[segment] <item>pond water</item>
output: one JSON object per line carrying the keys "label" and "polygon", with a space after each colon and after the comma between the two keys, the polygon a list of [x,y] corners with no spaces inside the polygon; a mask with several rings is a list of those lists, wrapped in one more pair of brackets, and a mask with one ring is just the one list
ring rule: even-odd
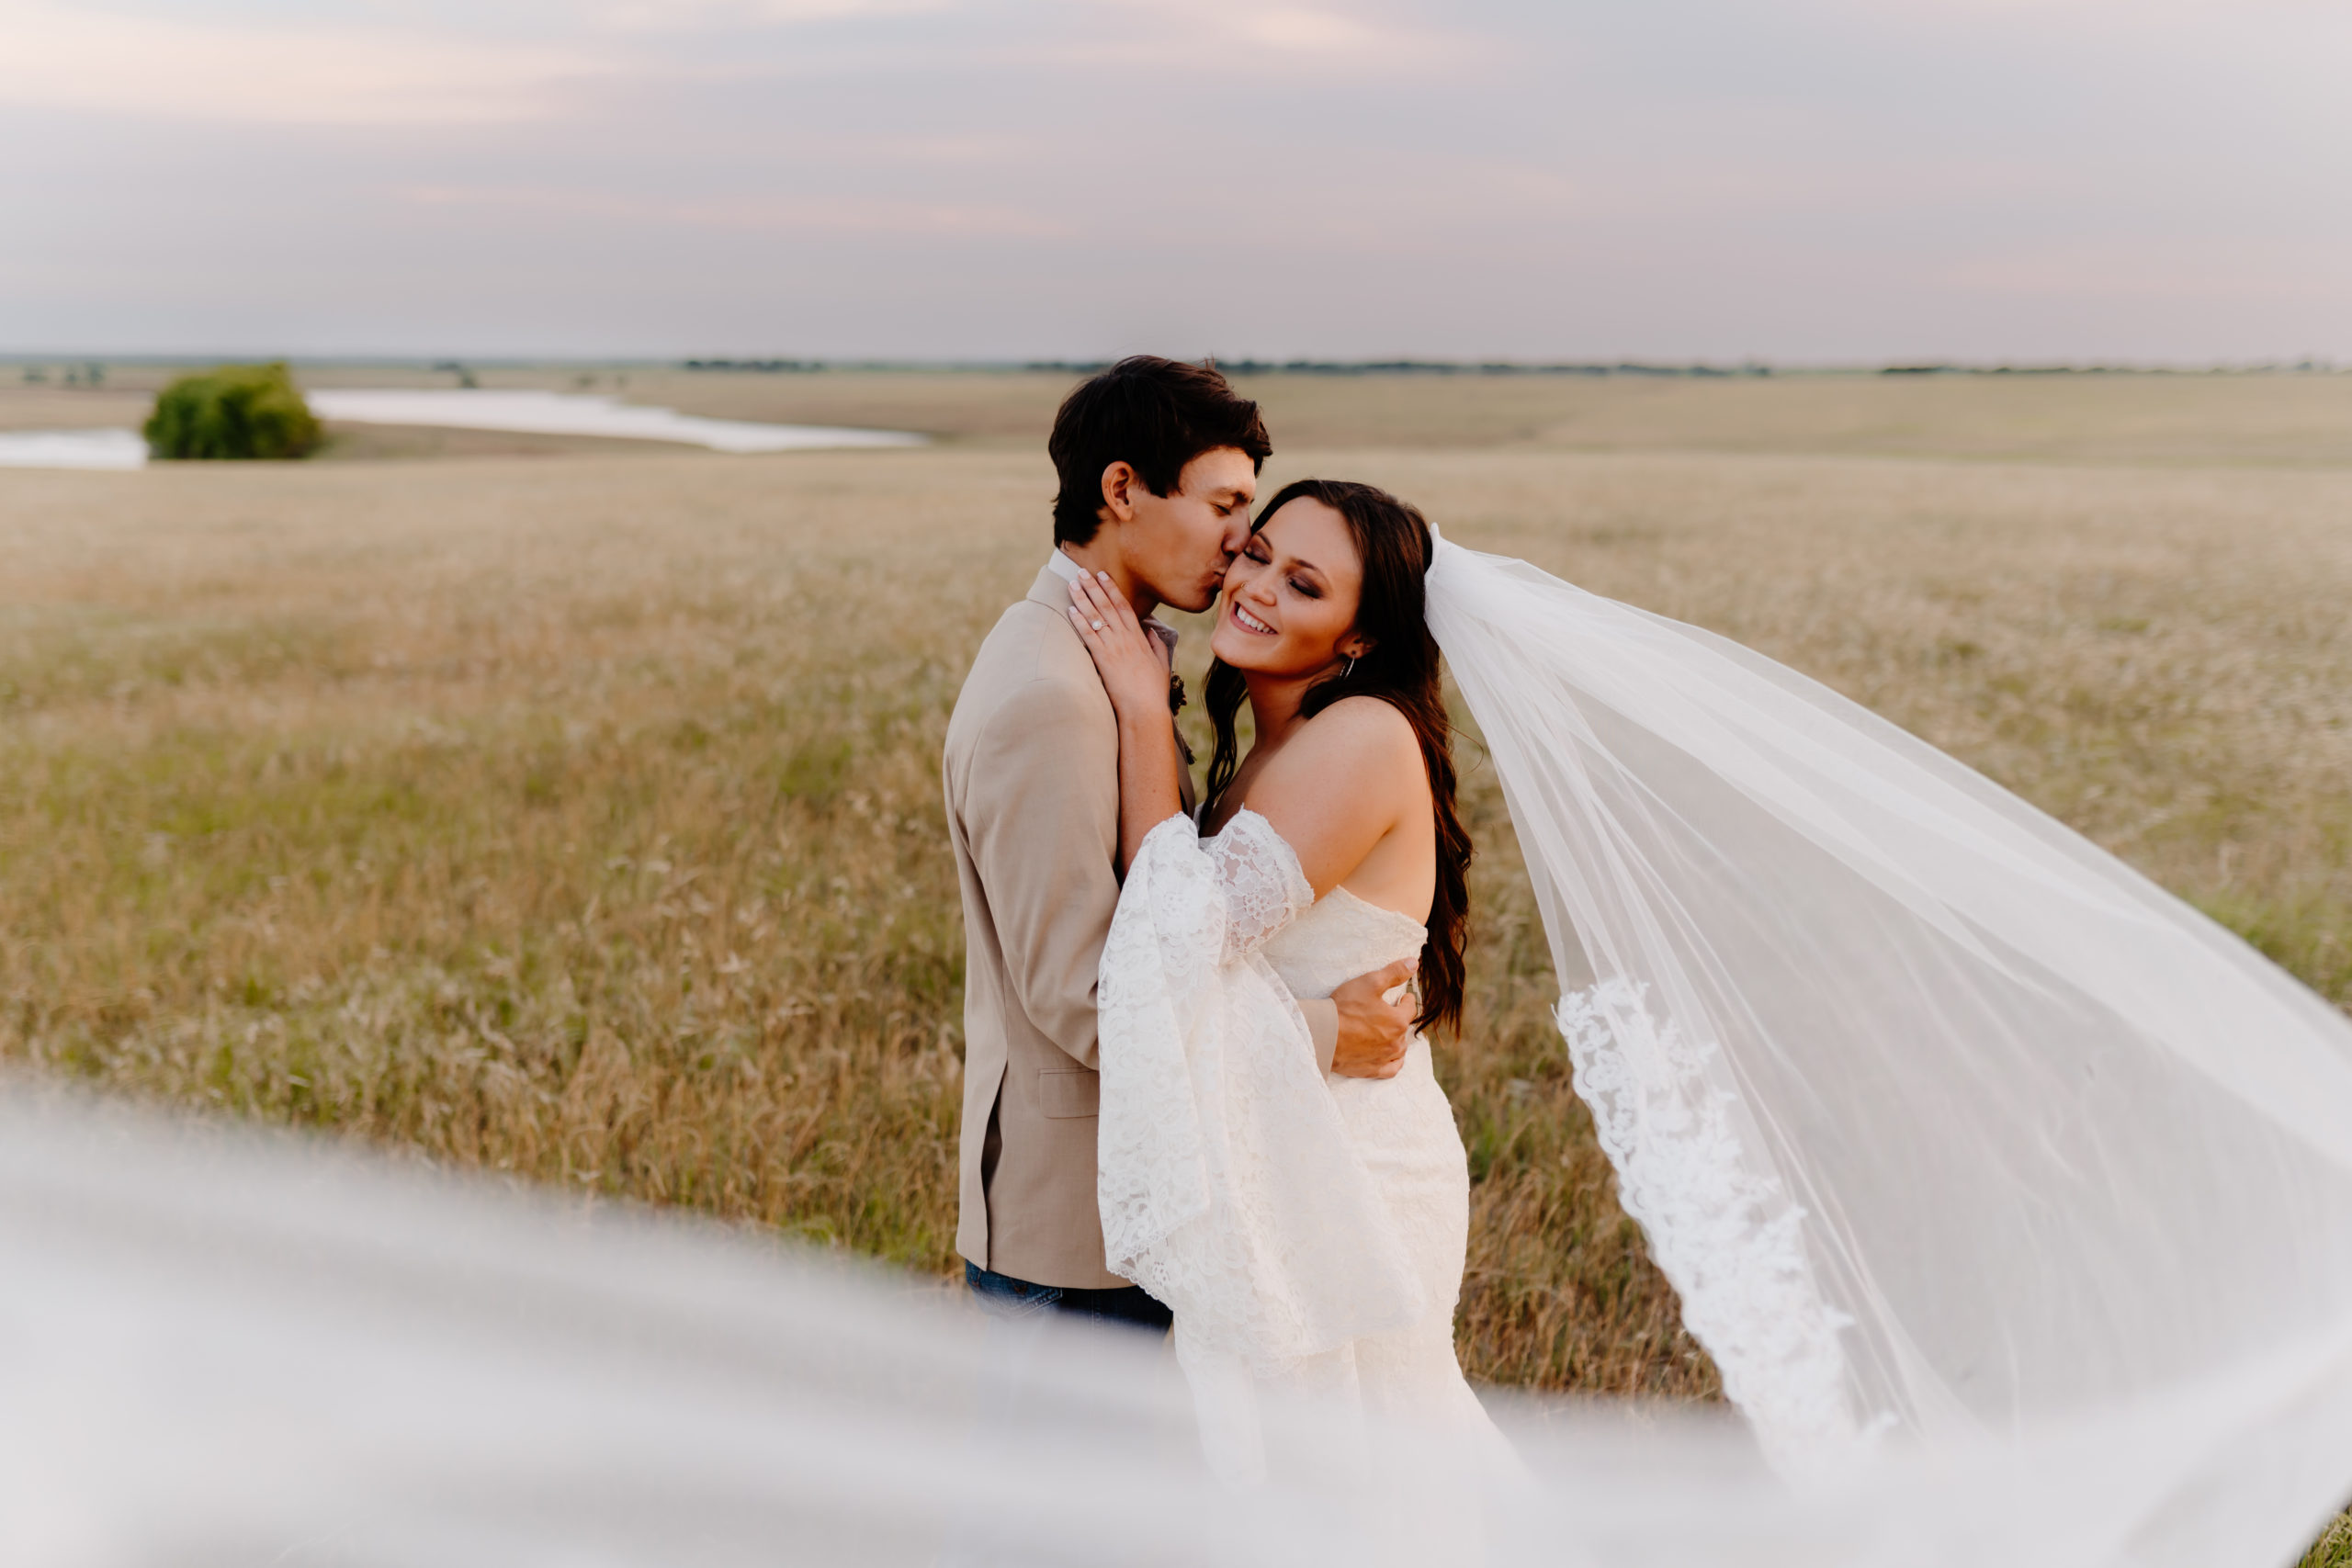
{"label": "pond water", "polygon": [[698,446],[736,454],[843,447],[896,447],[925,445],[925,436],[909,432],[755,423],[694,416],[663,408],[625,404],[608,397],[530,390],[444,389],[330,389],[307,395],[313,412],[327,421],[645,439]]}
{"label": "pond water", "polygon": [[128,469],[143,467],[147,460],[147,446],[138,433],[126,430],[39,430],[35,431],[0,431],[0,468]]}
{"label": "pond water", "polygon": [[[839,448],[907,447],[926,445],[926,436],[911,432],[757,423],[692,416],[664,408],[625,404],[606,397],[530,389],[326,389],[307,395],[313,412],[328,422],[404,425],[640,439],[691,445],[731,454]],[[0,467],[128,469],[145,466],[148,453],[141,435],[129,430],[0,431]]]}

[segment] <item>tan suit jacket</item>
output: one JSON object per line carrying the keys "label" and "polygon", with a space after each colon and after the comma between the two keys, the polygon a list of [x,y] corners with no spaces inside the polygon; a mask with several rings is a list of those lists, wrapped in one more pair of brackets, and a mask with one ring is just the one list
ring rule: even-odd
{"label": "tan suit jacket", "polygon": [[[1066,582],[1048,567],[985,638],[950,717],[944,764],[946,815],[957,864],[967,938],[964,1092],[956,1250],[979,1266],[1038,1284],[1073,1289],[1116,1288],[1128,1282],[1106,1271],[1095,1191],[1099,1087],[1095,1003],[1099,959],[1118,898],[1118,750],[1115,716],[1091,659],[1069,620]],[[1337,1017],[1329,1004],[1307,1012],[1319,1054],[1328,1064]],[[1179,785],[1188,812],[1194,797],[1189,775]]]}

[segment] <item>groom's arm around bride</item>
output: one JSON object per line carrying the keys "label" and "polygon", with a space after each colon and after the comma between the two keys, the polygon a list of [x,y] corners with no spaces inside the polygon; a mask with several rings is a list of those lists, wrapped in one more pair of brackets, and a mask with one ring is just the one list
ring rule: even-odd
{"label": "groom's arm around bride", "polygon": [[[1102,572],[1144,617],[1162,604],[1196,611],[1213,604],[1227,566],[1247,538],[1258,470],[1271,446],[1255,404],[1238,398],[1214,368],[1140,357],[1124,361],[1077,388],[1057,415],[1050,447],[1058,473],[1054,552],[1023,600],[1009,608],[981,646],[950,720],[944,767],[947,818],[958,869],[967,938],[965,1069],[957,1243],[975,1288],[1001,1301],[1164,1325],[1165,1309],[1106,1269],[1095,1191],[1098,1086],[1096,970],[1119,896],[1118,725],[1091,658],[1068,621],[1068,582],[1082,571]],[[1403,976],[1382,974],[1349,983],[1329,1002],[1301,1003],[1326,1069],[1361,1077],[1385,1077],[1401,1056],[1409,1013],[1380,999]],[[1179,784],[1188,811],[1194,802],[1189,776]],[[1171,649],[1174,633],[1151,622]]]}

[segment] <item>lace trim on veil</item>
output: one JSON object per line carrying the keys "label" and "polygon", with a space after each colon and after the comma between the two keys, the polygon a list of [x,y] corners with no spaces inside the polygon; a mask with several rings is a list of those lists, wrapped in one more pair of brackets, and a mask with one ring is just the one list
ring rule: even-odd
{"label": "lace trim on veil", "polygon": [[1806,1215],[1776,1176],[1752,1168],[1732,1118],[1737,1093],[1717,1086],[1720,1051],[1711,1043],[1690,1040],[1673,1019],[1653,1015],[1645,985],[1615,976],[1563,997],[1556,1017],[1570,1053],[1574,1087],[1590,1110],[1598,1140],[1616,1173],[1622,1207],[1643,1227],[1656,1261],[1680,1296],[1684,1323],[1717,1362],[1727,1393],[1747,1414],[1775,1461],[1803,1468],[1849,1449],[1857,1432],[1847,1394],[1847,1364],[1838,1335],[1854,1321],[1822,1300],[1805,1256],[1803,1227]]}

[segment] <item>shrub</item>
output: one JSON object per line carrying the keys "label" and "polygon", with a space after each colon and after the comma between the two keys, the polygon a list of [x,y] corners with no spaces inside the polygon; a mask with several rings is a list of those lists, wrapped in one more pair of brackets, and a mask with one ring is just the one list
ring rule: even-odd
{"label": "shrub", "polygon": [[206,374],[178,378],[162,391],[142,431],[154,457],[175,459],[278,459],[304,457],[319,446],[323,434],[283,362],[266,365],[224,367]]}

